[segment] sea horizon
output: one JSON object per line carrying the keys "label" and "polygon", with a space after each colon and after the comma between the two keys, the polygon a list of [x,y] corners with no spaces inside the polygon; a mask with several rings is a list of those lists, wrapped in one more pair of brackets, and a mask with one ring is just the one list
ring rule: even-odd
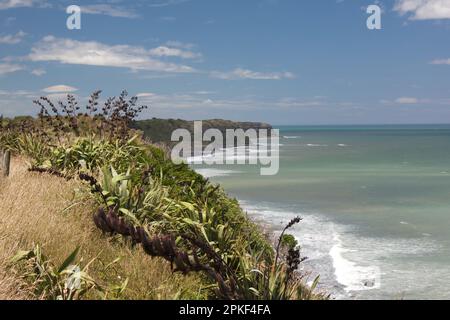
{"label": "sea horizon", "polygon": [[436,126],[450,126],[450,123],[387,123],[367,124],[363,123],[341,124],[332,124],[329,123],[325,124],[271,124],[274,128],[299,127],[306,127],[304,128],[313,127],[408,127],[415,126],[419,127]]}

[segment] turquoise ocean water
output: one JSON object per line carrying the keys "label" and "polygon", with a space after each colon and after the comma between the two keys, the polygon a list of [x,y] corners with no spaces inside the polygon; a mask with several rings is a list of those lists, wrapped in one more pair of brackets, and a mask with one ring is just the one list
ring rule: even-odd
{"label": "turquoise ocean water", "polygon": [[[289,220],[298,215],[304,218],[303,222],[292,231],[302,245],[302,254],[309,258],[302,268],[310,274],[311,281],[319,273],[321,277],[321,288],[331,292],[335,299],[399,299],[403,298],[450,299],[450,125],[364,126],[280,127],[280,170],[277,176],[260,176],[258,167],[246,165],[208,166],[196,166],[197,170],[222,185],[229,194],[239,199],[252,218],[269,226],[277,233]],[[257,145],[251,145],[248,150],[253,155]]]}

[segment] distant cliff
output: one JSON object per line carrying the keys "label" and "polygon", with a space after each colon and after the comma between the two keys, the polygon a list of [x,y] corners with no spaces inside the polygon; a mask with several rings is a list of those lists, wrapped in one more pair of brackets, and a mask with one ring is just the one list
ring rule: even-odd
{"label": "distant cliff", "polygon": [[[138,121],[132,124],[132,128],[143,131],[145,136],[153,142],[156,143],[163,143],[170,144],[172,132],[177,129],[188,129],[193,135],[194,121],[189,121],[177,119],[158,119],[154,118],[154,119]],[[246,130],[251,129],[273,129],[270,124],[254,122],[235,122],[227,120],[215,119],[210,120],[203,120],[203,130],[205,131],[211,128],[217,129],[224,133],[228,129],[242,129]]]}

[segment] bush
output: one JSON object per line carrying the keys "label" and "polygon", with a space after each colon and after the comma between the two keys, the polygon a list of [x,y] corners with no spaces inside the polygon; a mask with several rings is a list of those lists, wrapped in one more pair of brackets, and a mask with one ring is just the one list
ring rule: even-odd
{"label": "bush", "polygon": [[293,235],[287,234],[286,234],[281,238],[281,242],[282,246],[289,250],[294,249],[298,246],[298,242]]}

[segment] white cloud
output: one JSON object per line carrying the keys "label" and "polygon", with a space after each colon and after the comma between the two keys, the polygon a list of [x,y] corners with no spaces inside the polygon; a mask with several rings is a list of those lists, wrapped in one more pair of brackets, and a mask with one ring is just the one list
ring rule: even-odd
{"label": "white cloud", "polygon": [[191,49],[195,47],[195,45],[191,43],[185,43],[178,41],[171,40],[166,42],[166,46],[171,47],[187,49]]}
{"label": "white cloud", "polygon": [[450,0],[397,0],[394,9],[401,14],[411,14],[410,19],[415,20],[422,20],[445,19],[450,19]]}
{"label": "white cloud", "polygon": [[450,99],[448,98],[429,98],[423,97],[425,98],[407,97],[401,97],[394,100],[383,99],[379,101],[380,104],[388,106],[403,105],[417,105],[422,107],[431,106],[431,105],[436,106],[443,105],[447,106],[450,105]]}
{"label": "white cloud", "polygon": [[251,79],[252,80],[272,80],[291,79],[295,78],[295,75],[289,72],[280,72],[266,73],[253,71],[245,69],[238,68],[229,72],[225,72],[213,71],[211,74],[212,77],[227,80]]}
{"label": "white cloud", "polygon": [[436,59],[431,62],[431,64],[440,65],[450,65],[450,59]]}
{"label": "white cloud", "polygon": [[397,99],[396,98],[395,103],[402,104],[416,104],[420,101],[416,98],[412,97],[401,97]]}
{"label": "white cloud", "polygon": [[32,74],[36,76],[41,76],[45,74],[46,74],[46,70],[39,68],[40,69],[35,69],[31,71],[31,75]]}
{"label": "white cloud", "polygon": [[203,95],[178,93],[172,94],[145,93],[137,95],[140,103],[151,105],[153,109],[165,110],[166,111],[171,110],[175,111],[188,109],[195,110],[215,109],[220,110],[234,110],[238,111],[247,110],[275,110],[304,109],[332,107],[349,108],[354,108],[355,104],[326,101],[322,101],[314,98],[308,99],[293,98],[269,99],[259,99],[253,96],[248,96],[234,99],[220,98],[214,98]]}
{"label": "white cloud", "polygon": [[0,96],[6,96],[14,98],[17,97],[34,97],[35,95],[33,92],[25,90],[18,90],[10,91],[0,90]]}
{"label": "white cloud", "polygon": [[3,0],[1,1],[0,2],[0,10],[4,10],[13,8],[22,7],[32,7],[36,1],[34,0]]}
{"label": "white cloud", "polygon": [[327,104],[328,103],[324,101],[323,102],[321,96],[320,98],[308,99],[309,100],[294,98],[283,98],[276,102],[276,106],[282,108],[296,108],[315,107],[322,106]]}
{"label": "white cloud", "polygon": [[4,26],[10,26],[18,19],[15,17],[7,17],[4,21],[4,23],[3,21]]}
{"label": "white cloud", "polygon": [[261,105],[250,99],[237,99],[233,100],[223,99],[215,99],[213,100],[204,96],[198,96],[187,94],[178,93],[174,94],[159,94],[155,93],[146,96],[141,94],[138,95],[140,104],[151,104],[152,108],[163,110],[176,110],[213,108],[230,110],[231,109],[238,110],[261,107]]}
{"label": "white cloud", "polygon": [[0,0],[0,10],[4,10],[16,8],[31,7],[37,6],[40,7],[50,7],[51,5],[50,3],[44,0]]}
{"label": "white cloud", "polygon": [[174,22],[178,19],[176,17],[170,16],[163,16],[165,17],[161,17],[160,20],[164,22]]}
{"label": "white cloud", "polygon": [[0,44],[16,44],[21,42],[26,34],[25,32],[21,31],[20,31],[14,35],[12,35],[0,36]]}
{"label": "white cloud", "polygon": [[136,97],[141,98],[150,98],[156,96],[154,93],[140,93],[136,95]]}
{"label": "white cloud", "polygon": [[161,46],[150,50],[149,52],[152,56],[161,57],[178,57],[186,59],[190,59],[199,58],[201,57],[201,54],[177,48],[172,48],[165,46]]}
{"label": "white cloud", "polygon": [[13,73],[24,69],[24,67],[20,65],[16,64],[4,63],[0,63],[0,75],[8,74],[9,73]]}
{"label": "white cloud", "polygon": [[199,91],[192,92],[194,93],[192,94],[199,95],[212,95],[217,93],[215,91],[211,91],[201,90]]}
{"label": "white cloud", "polygon": [[126,18],[131,18],[129,19],[137,18],[140,16],[135,12],[126,8],[122,7],[117,7],[106,4],[96,4],[94,5],[86,5],[81,7],[81,10],[82,14],[86,14],[105,15],[113,17]]}
{"label": "white cloud", "polygon": [[163,7],[180,4],[190,1],[191,0],[158,0],[154,1],[147,6],[151,7]]}
{"label": "white cloud", "polygon": [[[154,57],[156,53],[141,47],[126,45],[109,45],[94,41],[89,41],[85,42],[61,38],[56,38],[52,36],[45,37],[32,48],[29,58],[32,61],[53,61],[65,64],[84,65],[110,67],[127,68],[136,71],[142,70],[149,71],[180,73],[194,72],[195,71],[192,67],[184,65],[162,61],[157,59],[159,56]],[[171,51],[172,57],[183,57]]]}
{"label": "white cloud", "polygon": [[[120,6],[115,6],[108,4],[93,4],[91,5],[87,5],[81,6],[82,13],[84,14],[105,15],[113,17],[126,18],[138,18],[139,16],[136,12],[130,9]],[[53,7],[49,0],[0,0],[0,10],[4,10],[16,8],[29,8],[33,7],[46,8]]]}
{"label": "white cloud", "polygon": [[43,89],[42,91],[48,93],[65,93],[74,92],[78,91],[78,89],[70,86],[64,85],[56,85],[54,86],[48,87]]}

